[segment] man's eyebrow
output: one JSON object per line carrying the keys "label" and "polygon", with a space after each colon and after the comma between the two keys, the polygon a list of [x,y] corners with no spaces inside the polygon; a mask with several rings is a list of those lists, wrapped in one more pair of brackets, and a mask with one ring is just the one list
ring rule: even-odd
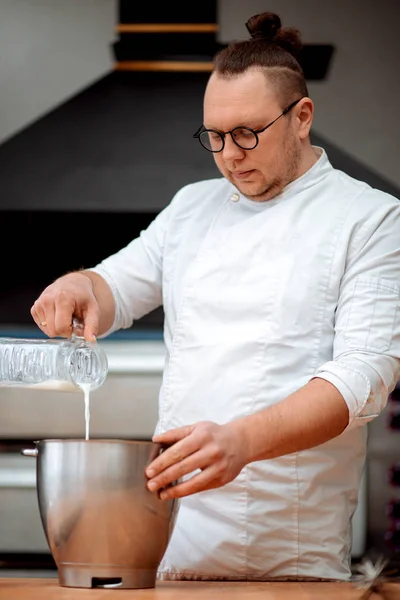
{"label": "man's eyebrow", "polygon": [[257,122],[249,120],[250,121],[245,122],[241,122],[233,127],[229,130],[224,130],[217,128],[219,127],[203,125],[205,129],[210,129],[216,131],[220,133],[226,133],[226,131],[231,131],[237,128],[249,128],[255,130],[261,129],[265,126],[264,123]]}
{"label": "man's eyebrow", "polygon": [[254,130],[262,129],[265,125],[264,123],[257,122],[253,122],[249,125],[246,126]]}

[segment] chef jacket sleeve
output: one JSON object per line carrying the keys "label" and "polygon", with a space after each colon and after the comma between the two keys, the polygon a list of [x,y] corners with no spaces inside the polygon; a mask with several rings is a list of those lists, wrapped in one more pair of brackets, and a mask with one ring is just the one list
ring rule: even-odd
{"label": "chef jacket sleeve", "polygon": [[316,376],[331,382],[342,395],[349,408],[349,421],[347,429],[364,424],[377,416],[384,409],[389,395],[399,380],[400,370],[400,203],[396,198],[371,189],[362,200],[364,216],[352,229],[344,273],[341,283],[335,319],[335,333],[333,359],[317,369]]}
{"label": "chef jacket sleeve", "polygon": [[104,338],[114,331],[124,328],[129,328],[133,322],[162,305],[162,277],[163,255],[167,229],[173,207],[173,201],[181,194],[178,192],[171,203],[161,211],[146,229],[141,231],[140,235],[116,253],[108,257],[91,269],[101,275],[109,285],[113,294],[116,308],[114,322],[111,328],[100,337]]}

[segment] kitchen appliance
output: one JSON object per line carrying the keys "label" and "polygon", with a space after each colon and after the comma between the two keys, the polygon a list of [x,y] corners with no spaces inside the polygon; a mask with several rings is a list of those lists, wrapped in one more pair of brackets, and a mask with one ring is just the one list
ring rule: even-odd
{"label": "kitchen appliance", "polygon": [[146,487],[145,467],[162,452],[160,445],[147,441],[105,440],[62,440],[36,441],[36,448],[22,450],[23,455],[37,457],[37,489],[40,514],[46,537],[58,570],[59,584],[68,587],[83,587],[142,588],[155,587],[157,569],[166,549],[174,526],[178,503],[175,499],[162,501],[156,493],[151,493]]}
{"label": "kitchen appliance", "polygon": [[398,384],[389,397],[387,405],[382,414],[371,423],[369,443],[369,479],[371,483],[369,490],[369,501],[372,508],[368,516],[369,546],[374,549],[375,553],[385,555],[400,572],[400,384]]}

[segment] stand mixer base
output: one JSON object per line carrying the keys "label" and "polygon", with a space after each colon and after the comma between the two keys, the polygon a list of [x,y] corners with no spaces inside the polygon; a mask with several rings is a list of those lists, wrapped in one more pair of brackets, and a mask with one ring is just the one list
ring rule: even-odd
{"label": "stand mixer base", "polygon": [[130,569],[125,567],[83,564],[62,563],[57,565],[58,569],[58,576],[59,584],[64,587],[85,588],[129,589],[154,588],[156,584],[157,569]]}

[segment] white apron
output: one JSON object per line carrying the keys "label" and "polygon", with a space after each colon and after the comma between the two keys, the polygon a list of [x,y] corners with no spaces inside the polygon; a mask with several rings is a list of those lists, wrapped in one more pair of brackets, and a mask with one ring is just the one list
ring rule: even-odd
{"label": "white apron", "polygon": [[[187,274],[179,306],[173,307],[176,320],[160,400],[159,432],[204,420],[222,424],[239,417],[251,414],[279,401],[309,381],[319,365],[332,357],[332,316],[338,285],[329,279],[335,246],[323,243],[343,225],[339,214],[329,219],[323,218],[310,239],[309,218],[318,221],[318,210],[324,210],[324,201],[310,208],[310,197],[301,192],[293,198],[274,203],[228,230],[221,238],[213,235],[213,225],[218,222],[218,214]],[[345,580],[349,578],[350,520],[356,505],[356,491],[361,475],[365,449],[365,428],[357,428],[316,449],[247,465],[235,480],[222,488],[204,492],[182,499],[174,532],[159,571],[159,578],[196,579],[259,579],[320,577]],[[164,306],[168,308],[173,275],[164,284]],[[315,338],[315,328],[321,328],[321,335],[312,347],[307,340]],[[227,208],[228,198],[220,210],[220,215]],[[325,346],[318,345],[323,333]]]}

